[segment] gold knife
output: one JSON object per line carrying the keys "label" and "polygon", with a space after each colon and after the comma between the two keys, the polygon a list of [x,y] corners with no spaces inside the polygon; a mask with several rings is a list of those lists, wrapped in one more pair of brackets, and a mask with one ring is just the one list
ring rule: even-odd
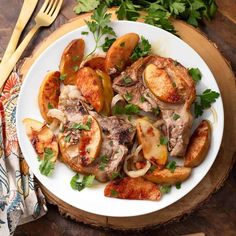
{"label": "gold knife", "polygon": [[6,50],[2,59],[1,63],[6,62],[14,52],[16,48],[21,34],[30,18],[38,2],[38,0],[24,0],[22,8],[16,24],[9,42]]}

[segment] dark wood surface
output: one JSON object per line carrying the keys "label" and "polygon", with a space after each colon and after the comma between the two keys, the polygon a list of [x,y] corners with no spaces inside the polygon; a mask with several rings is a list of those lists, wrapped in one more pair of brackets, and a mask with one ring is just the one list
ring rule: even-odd
{"label": "dark wood surface", "polygon": [[[163,226],[159,228],[140,233],[140,235],[161,235],[172,236],[199,232],[203,232],[207,235],[236,235],[236,165],[234,165],[229,177],[222,188],[209,199],[203,206],[192,213],[191,215],[185,216],[180,221]],[[210,22],[205,22],[200,25],[200,29],[206,34],[208,38],[216,44],[225,57],[231,64],[233,70],[236,71],[236,0],[226,0],[222,1],[218,0],[219,9],[214,20]],[[18,227],[14,235],[105,235],[123,235],[123,232],[115,231],[105,231],[101,229],[95,229],[89,226],[71,221],[62,217],[55,206],[48,205],[49,210],[47,215],[36,221]],[[23,0],[0,0],[0,56],[2,56],[5,49],[18,16]],[[72,11],[75,1],[73,0],[65,0],[63,8],[61,13],[54,24],[50,28],[41,30],[28,47],[23,56],[29,56],[37,44],[62,24],[66,22],[71,18],[76,16]],[[32,27],[33,19],[31,19],[30,23],[26,29],[25,33]],[[129,235],[137,235],[137,233],[129,233]],[[38,9],[43,1],[41,0]]]}

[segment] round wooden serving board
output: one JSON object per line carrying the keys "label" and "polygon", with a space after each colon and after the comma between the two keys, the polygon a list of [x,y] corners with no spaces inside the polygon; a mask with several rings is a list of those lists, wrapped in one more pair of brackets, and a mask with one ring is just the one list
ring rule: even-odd
{"label": "round wooden serving board", "polygon": [[[150,214],[133,217],[118,218],[114,217],[109,217],[92,214],[73,207],[64,202],[56,197],[41,184],[41,188],[47,199],[51,203],[57,205],[61,214],[72,218],[77,221],[96,226],[115,229],[128,230],[139,230],[164,224],[171,221],[176,220],[185,215],[190,213],[199,206],[205,202],[214,192],[220,188],[227,177],[234,161],[234,154],[236,150],[236,91],[234,75],[229,65],[213,43],[208,40],[201,32],[181,21],[174,21],[174,25],[179,36],[187,43],[198,52],[208,65],[215,77],[219,86],[224,105],[225,123],[223,139],[218,155],[212,167],[209,172],[201,182],[188,194],[182,199],[166,208]],[[72,20],[58,29],[46,39],[37,47],[32,56],[26,60],[20,70],[20,74],[24,77],[30,67],[40,54],[52,43],[57,39],[67,33],[83,25],[85,19],[90,19],[90,14],[84,14]],[[115,20],[114,10],[111,10]]]}

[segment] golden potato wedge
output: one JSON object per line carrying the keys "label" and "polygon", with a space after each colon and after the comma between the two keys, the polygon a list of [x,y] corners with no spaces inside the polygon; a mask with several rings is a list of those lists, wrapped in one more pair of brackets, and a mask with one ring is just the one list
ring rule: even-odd
{"label": "golden potato wedge", "polygon": [[144,174],[144,178],[154,183],[159,184],[165,184],[172,185],[178,183],[180,183],[187,179],[190,176],[191,172],[191,168],[185,167],[176,167],[174,172],[168,169],[161,169],[163,170],[156,169],[152,172],[148,172],[145,176]]}
{"label": "golden potato wedge", "polygon": [[112,99],[114,95],[112,87],[112,84],[110,76],[104,72],[103,72],[100,70],[96,70],[96,72],[101,79],[102,81],[103,91],[103,95],[105,99],[104,100],[104,105],[102,110],[101,113],[107,116],[109,116],[111,113],[111,105]]}
{"label": "golden potato wedge", "polygon": [[137,133],[139,143],[142,145],[143,154],[145,158],[146,159],[150,161],[153,165],[165,165],[167,161],[168,154],[167,149],[167,145],[165,144],[161,144],[161,136],[162,138],[160,131],[156,128],[149,122],[145,119],[138,119],[136,123]]}
{"label": "golden potato wedge", "polygon": [[208,121],[207,120],[203,120],[196,129],[192,135],[189,142],[186,153],[184,162],[184,166],[193,168],[201,164],[205,157],[209,149],[211,136],[211,127]]}
{"label": "golden potato wedge", "polygon": [[45,124],[33,119],[27,118],[23,120],[23,123],[25,127],[26,133],[30,140],[36,152],[40,158],[41,159],[43,159],[44,152],[46,148],[51,149],[53,152],[53,157],[51,161],[55,162],[58,156],[59,151],[58,148],[58,144],[55,136],[51,130]]}
{"label": "golden potato wedge", "polygon": [[85,44],[83,39],[75,39],[67,46],[63,52],[61,59],[59,68],[62,76],[65,79],[61,81],[66,85],[76,85],[76,75],[84,56],[84,52]]}
{"label": "golden potato wedge", "polygon": [[160,200],[161,196],[161,193],[157,185],[144,179],[141,177],[136,178],[126,177],[126,178],[115,180],[111,182],[105,187],[104,191],[104,195],[108,197],[112,197],[124,199],[146,200]]}
{"label": "golden potato wedge", "polygon": [[93,116],[87,115],[83,117],[82,122],[77,124],[73,123],[71,127],[69,127],[59,134],[59,144],[60,150],[62,154],[62,158],[64,162],[71,166],[75,165],[75,161],[79,165],[86,166],[93,162],[97,157],[100,151],[102,140],[102,136],[99,124]]}
{"label": "golden potato wedge", "polygon": [[104,57],[96,56],[98,57],[94,57],[89,60],[85,62],[84,66],[87,67],[89,67],[95,70],[98,70],[105,71],[104,65],[105,63],[105,59]]}
{"label": "golden potato wedge", "polygon": [[120,37],[112,44],[107,53],[105,60],[105,68],[106,72],[110,75],[114,74],[118,74],[119,72],[123,71],[134,49],[137,45],[139,41],[139,37],[140,36],[135,33],[128,33]]}
{"label": "golden potato wedge", "polygon": [[149,64],[146,68],[144,72],[144,79],[147,86],[155,96],[159,99],[164,102],[173,103],[177,103],[181,101],[181,97],[178,93],[178,91],[174,84],[167,73],[164,69],[160,69],[156,66],[153,64]]}
{"label": "golden potato wedge", "polygon": [[103,89],[102,85],[102,81],[94,70],[88,67],[83,67],[78,71],[77,76],[77,87],[85,98],[94,108],[97,112],[99,112],[103,109],[104,103]]}
{"label": "golden potato wedge", "polygon": [[57,108],[59,100],[60,90],[60,72],[56,71],[55,71],[47,74],[40,87],[38,98],[38,101],[40,112],[42,116],[47,123],[51,123],[53,119],[47,116],[48,111],[53,108]]}

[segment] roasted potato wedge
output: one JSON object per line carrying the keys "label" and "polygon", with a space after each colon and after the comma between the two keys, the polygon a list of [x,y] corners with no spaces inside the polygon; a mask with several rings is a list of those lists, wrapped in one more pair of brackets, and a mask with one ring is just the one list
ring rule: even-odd
{"label": "roasted potato wedge", "polygon": [[146,200],[160,200],[161,196],[161,193],[157,185],[146,180],[141,177],[135,178],[126,177],[126,178],[115,180],[111,182],[105,187],[104,191],[104,195],[108,197],[112,197],[124,199]]}
{"label": "roasted potato wedge", "polygon": [[85,98],[94,108],[97,112],[99,112],[103,109],[104,103],[103,89],[102,82],[97,73],[92,69],[88,67],[83,67],[78,71],[77,76],[77,87]]}
{"label": "roasted potato wedge", "polygon": [[104,105],[102,110],[101,113],[107,116],[109,116],[111,113],[111,105],[112,99],[114,95],[112,87],[112,84],[110,76],[104,72],[103,72],[100,70],[96,70],[96,72],[101,79],[102,81],[103,92],[104,100]]}
{"label": "roasted potato wedge", "polygon": [[[102,141],[102,137],[100,127],[98,123],[94,117],[89,115],[83,117],[82,123],[74,124],[70,127],[59,134],[59,145],[63,160],[70,165],[74,165],[74,160],[82,166],[86,166],[93,162],[97,157],[100,151]],[[81,137],[78,141],[78,134]]]}
{"label": "roasted potato wedge", "polygon": [[55,162],[57,158],[59,152],[58,148],[58,144],[55,136],[51,130],[45,124],[33,119],[27,118],[23,120],[23,123],[25,127],[27,136],[28,136],[36,152],[39,156],[42,160],[43,159],[43,155],[45,150],[45,148],[49,148],[53,151],[54,155],[52,159],[53,162]]}
{"label": "roasted potato wedge", "polygon": [[167,146],[166,144],[162,144],[160,143],[161,135],[160,131],[156,128],[149,122],[145,119],[138,119],[136,123],[137,133],[139,143],[142,145],[143,154],[145,158],[146,159],[150,161],[153,165],[165,165],[167,161],[168,154],[167,150]]}
{"label": "roasted potato wedge", "polygon": [[104,65],[105,63],[105,58],[103,57],[97,56],[99,57],[94,57],[85,62],[84,66],[87,67],[89,67],[95,70],[98,70],[105,71]]}
{"label": "roasted potato wedge", "polygon": [[85,44],[83,39],[75,39],[67,46],[63,52],[61,59],[59,68],[63,79],[62,82],[66,85],[76,85],[76,79],[77,79],[76,75],[84,56],[84,52]]}
{"label": "roasted potato wedge", "polygon": [[149,64],[146,68],[144,72],[144,79],[147,86],[155,96],[159,99],[164,102],[173,103],[177,103],[181,101],[181,97],[178,93],[178,91],[174,84],[167,73],[164,69],[160,69],[156,66],[153,64]]}
{"label": "roasted potato wedge", "polygon": [[60,90],[60,72],[56,71],[55,71],[47,74],[43,82],[40,87],[38,99],[38,101],[40,112],[42,116],[47,123],[51,123],[53,119],[47,116],[48,111],[53,108],[57,108],[59,100]]}
{"label": "roasted potato wedge", "polygon": [[110,75],[117,74],[122,71],[123,71],[134,49],[137,45],[139,41],[139,37],[138,34],[132,33],[128,33],[120,37],[112,44],[107,53],[105,60],[105,68],[106,72]]}
{"label": "roasted potato wedge", "polygon": [[154,183],[159,184],[165,184],[172,185],[178,183],[180,183],[187,179],[190,176],[191,172],[191,168],[185,167],[176,167],[174,172],[170,172],[172,171],[168,169],[161,169],[163,170],[156,169],[152,172],[150,173],[149,171],[144,177],[144,178]]}
{"label": "roasted potato wedge", "polygon": [[189,142],[186,153],[184,162],[184,166],[193,168],[201,164],[205,157],[209,149],[211,136],[211,127],[208,121],[207,120],[203,120],[196,129],[192,135]]}

